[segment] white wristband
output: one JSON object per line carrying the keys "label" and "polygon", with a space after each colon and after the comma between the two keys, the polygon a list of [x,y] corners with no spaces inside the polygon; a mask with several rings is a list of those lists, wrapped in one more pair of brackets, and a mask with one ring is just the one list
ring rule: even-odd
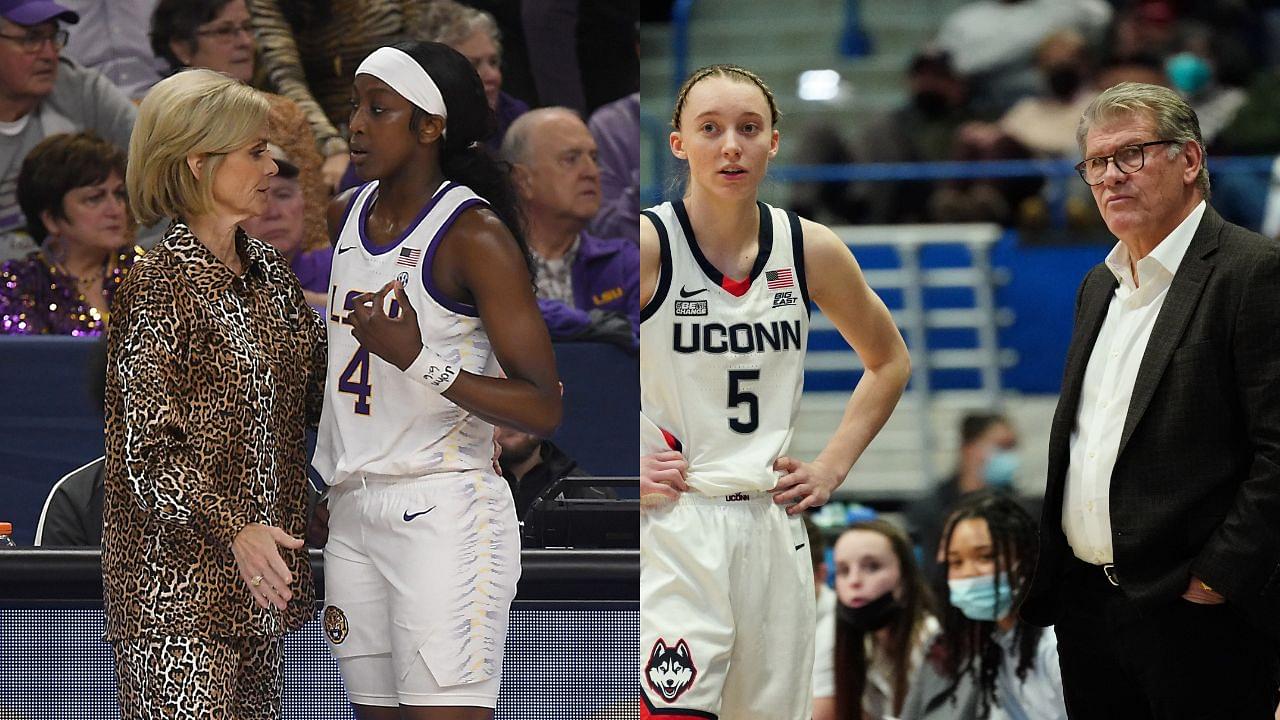
{"label": "white wristband", "polygon": [[445,392],[456,380],[461,372],[461,367],[449,363],[437,353],[424,346],[416,359],[404,372],[414,380],[441,393]]}

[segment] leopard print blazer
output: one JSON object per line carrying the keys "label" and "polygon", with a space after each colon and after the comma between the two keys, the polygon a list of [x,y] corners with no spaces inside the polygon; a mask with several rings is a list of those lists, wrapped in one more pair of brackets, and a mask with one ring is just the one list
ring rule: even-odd
{"label": "leopard print blazer", "polygon": [[137,262],[117,292],[108,337],[105,497],[102,563],[107,640],[153,636],[275,636],[299,627],[315,613],[312,579],[305,550],[280,550],[295,579],[293,598],[285,611],[259,609],[240,577],[229,546],[236,535],[250,521],[277,526],[296,537],[303,537],[307,520],[307,489],[304,426],[318,421],[322,400],[326,352],[323,321],[308,305],[288,263],[271,247],[238,231],[235,243],[246,270],[238,277],[181,223],[173,224],[159,245]]}

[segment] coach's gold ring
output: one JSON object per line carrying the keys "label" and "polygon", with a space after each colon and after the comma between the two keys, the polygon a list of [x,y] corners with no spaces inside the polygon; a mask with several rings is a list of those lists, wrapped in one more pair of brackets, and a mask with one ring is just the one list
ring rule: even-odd
{"label": "coach's gold ring", "polygon": [[256,588],[262,583],[264,577],[260,575],[257,575],[252,577],[250,581],[252,586]]}

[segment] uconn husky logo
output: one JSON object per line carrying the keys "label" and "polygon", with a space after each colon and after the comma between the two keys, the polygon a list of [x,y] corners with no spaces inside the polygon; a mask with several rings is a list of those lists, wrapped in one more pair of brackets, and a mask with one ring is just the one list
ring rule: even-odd
{"label": "uconn husky logo", "polygon": [[673,648],[668,648],[664,640],[659,638],[654,645],[645,669],[649,686],[668,703],[673,702],[692,685],[697,674],[687,643],[683,639],[679,640]]}

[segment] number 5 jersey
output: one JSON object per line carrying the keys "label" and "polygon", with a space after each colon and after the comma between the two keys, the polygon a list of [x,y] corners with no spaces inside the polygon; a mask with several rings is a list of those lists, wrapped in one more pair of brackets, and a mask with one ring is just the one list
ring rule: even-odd
{"label": "number 5 jersey", "polygon": [[[329,349],[325,399],[313,465],[329,485],[338,485],[354,475],[421,478],[442,473],[492,472],[493,427],[360,346],[352,335],[349,317],[356,297],[365,292],[375,292],[398,277],[417,316],[423,344],[450,362],[473,374],[497,375],[497,363],[475,307],[451,300],[433,285],[431,264],[446,232],[466,209],[487,204],[467,187],[450,182],[442,183],[411,225],[393,244],[373,246],[365,231],[366,220],[377,198],[377,181],[361,186],[345,212],[333,260],[326,317]],[[394,318],[402,312],[391,291],[383,308]]]}
{"label": "number 5 jersey", "polygon": [[797,215],[760,203],[759,252],[748,278],[737,280],[723,276],[706,258],[697,244],[684,204],[678,200],[643,211],[657,228],[661,250],[661,269],[654,297],[641,309],[641,396],[642,428],[649,420],[661,430],[662,443],[655,442],[656,433],[642,433],[642,453],[649,454],[669,448],[682,451],[689,465],[686,478],[690,488],[709,496],[769,490],[780,475],[772,469],[774,460],[788,451],[803,385],[803,371],[809,325],[809,300],[805,282],[802,233]]}

